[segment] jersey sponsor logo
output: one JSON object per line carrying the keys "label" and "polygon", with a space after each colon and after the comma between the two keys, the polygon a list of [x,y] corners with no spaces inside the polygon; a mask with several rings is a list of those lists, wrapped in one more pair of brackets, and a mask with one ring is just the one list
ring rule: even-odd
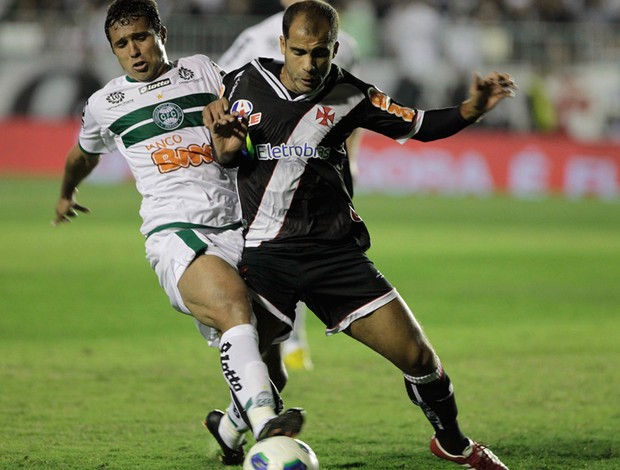
{"label": "jersey sponsor logo", "polygon": [[317,158],[325,160],[329,158],[330,150],[328,147],[314,147],[305,142],[303,145],[290,145],[282,144],[277,146],[273,146],[270,144],[261,144],[254,146],[255,154],[259,160],[277,160],[291,158]]}
{"label": "jersey sponsor logo", "polygon": [[116,104],[120,103],[124,100],[125,96],[125,95],[122,91],[118,91],[110,94],[106,97],[106,100],[111,104]]}
{"label": "jersey sponsor logo", "polygon": [[162,129],[170,131],[178,128],[182,124],[184,116],[182,108],[178,105],[171,102],[159,104],[153,111],[152,116],[156,125]]}
{"label": "jersey sponsor logo", "polygon": [[368,95],[372,104],[376,107],[400,118],[407,122],[413,122],[416,113],[412,108],[404,107],[392,102],[390,97],[386,94],[373,87],[368,89]]}
{"label": "jersey sponsor logo", "polygon": [[241,117],[249,116],[252,112],[253,108],[253,104],[248,100],[242,99],[243,100],[238,100],[234,102],[231,108],[231,112],[238,112]]}
{"label": "jersey sponsor logo", "polygon": [[189,69],[182,66],[180,66],[178,70],[178,74],[180,78],[185,80],[189,80],[193,79],[195,75],[193,71]]}
{"label": "jersey sponsor logo", "polygon": [[[158,148],[150,155],[153,162],[158,168],[159,172],[163,174],[178,170],[182,168],[196,167],[202,164],[209,164],[213,162],[212,150],[210,146],[206,144],[201,145],[191,144],[187,147],[163,148]],[[168,137],[158,144],[166,144],[170,141],[176,143],[182,140],[180,136]],[[149,145],[149,149],[154,148]]]}
{"label": "jersey sponsor logo", "polygon": [[160,149],[166,149],[182,143],[183,139],[181,135],[177,134],[173,134],[165,137],[160,140],[156,141],[157,142],[150,143],[145,146],[147,151],[150,151]]}
{"label": "jersey sponsor logo", "polygon": [[329,127],[333,126],[335,115],[335,111],[331,108],[327,106],[321,106],[317,111],[316,115],[316,119],[320,125]]}
{"label": "jersey sponsor logo", "polygon": [[139,93],[142,94],[161,88],[166,86],[171,85],[171,80],[167,78],[163,80],[143,86],[139,88]]}
{"label": "jersey sponsor logo", "polygon": [[255,113],[251,115],[250,115],[248,124],[249,126],[253,126],[258,124],[261,122],[262,118],[262,113]]}
{"label": "jersey sponsor logo", "polygon": [[229,342],[224,342],[220,347],[220,358],[222,370],[224,375],[230,386],[234,391],[238,392],[243,389],[241,381],[236,371],[232,369],[229,363],[230,359],[228,352],[232,347]]}

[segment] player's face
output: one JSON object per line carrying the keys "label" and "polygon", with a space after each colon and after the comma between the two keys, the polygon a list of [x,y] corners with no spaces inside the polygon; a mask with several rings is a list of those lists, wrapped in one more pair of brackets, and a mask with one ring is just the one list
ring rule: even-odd
{"label": "player's face", "polygon": [[287,89],[299,94],[311,92],[319,87],[329,72],[332,60],[337,52],[338,42],[332,43],[328,41],[330,29],[327,21],[315,21],[308,19],[303,15],[299,15],[291,24],[288,39],[280,38],[281,50],[284,56],[284,65],[280,75],[280,79]]}
{"label": "player's face", "polygon": [[121,66],[128,76],[138,81],[146,82],[151,81],[167,71],[167,58],[164,45],[166,36],[166,30],[163,26],[159,35],[149,26],[148,20],[143,16],[128,24],[114,24],[109,31],[112,49]]}

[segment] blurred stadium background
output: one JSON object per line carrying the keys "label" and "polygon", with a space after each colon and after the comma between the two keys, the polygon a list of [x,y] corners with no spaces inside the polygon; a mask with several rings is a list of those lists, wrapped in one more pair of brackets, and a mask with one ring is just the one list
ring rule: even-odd
{"label": "blurred stadium background", "polygon": [[[472,71],[510,71],[521,88],[516,99],[505,102],[474,128],[444,142],[401,146],[373,135],[365,135],[360,156],[359,190],[406,193],[474,194],[509,193],[523,198],[551,194],[616,200],[620,187],[620,0],[340,0],[332,2],[341,12],[342,28],[358,39],[360,56],[360,76],[407,104],[422,108],[453,105],[465,98]],[[121,72],[102,31],[107,0],[0,0],[0,136],[0,175],[60,175],[66,152],[77,135],[80,110],[87,96]],[[279,0],[159,0],[162,17],[169,30],[168,52],[171,59],[194,53],[204,53],[217,60],[241,30],[280,10]],[[112,155],[95,172],[93,180],[113,181],[131,178],[122,160]]]}

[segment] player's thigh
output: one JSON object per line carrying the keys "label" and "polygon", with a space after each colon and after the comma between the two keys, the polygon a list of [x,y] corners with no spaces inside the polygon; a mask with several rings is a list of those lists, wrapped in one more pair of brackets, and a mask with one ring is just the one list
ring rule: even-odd
{"label": "player's thigh", "polygon": [[415,375],[429,373],[434,370],[434,352],[420,325],[402,298],[398,297],[375,311],[371,314],[355,320],[345,332],[360,342],[366,345],[389,360],[404,373]]}
{"label": "player's thigh", "polygon": [[244,323],[249,323],[251,319],[251,300],[245,285],[235,268],[219,257],[207,254],[198,256],[187,268],[179,280],[178,289],[184,302],[194,317],[206,325],[215,327],[221,331],[225,331],[233,326]]}

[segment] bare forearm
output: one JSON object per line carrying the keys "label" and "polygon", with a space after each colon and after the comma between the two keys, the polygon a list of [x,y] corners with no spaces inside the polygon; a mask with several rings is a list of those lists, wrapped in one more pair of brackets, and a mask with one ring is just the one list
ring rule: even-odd
{"label": "bare forearm", "polygon": [[71,149],[67,157],[63,179],[61,185],[60,197],[57,199],[55,210],[56,215],[52,223],[53,226],[70,222],[72,218],[76,217],[79,212],[86,213],[91,212],[88,208],[77,203],[75,196],[77,191],[77,187],[92,171],[98,163],[99,159],[99,155],[87,155],[77,145]]}
{"label": "bare forearm", "polygon": [[71,199],[76,188],[92,171],[97,165],[99,161],[99,156],[87,155],[76,145],[69,153],[66,160],[64,174],[61,186],[61,197],[67,199]]}

